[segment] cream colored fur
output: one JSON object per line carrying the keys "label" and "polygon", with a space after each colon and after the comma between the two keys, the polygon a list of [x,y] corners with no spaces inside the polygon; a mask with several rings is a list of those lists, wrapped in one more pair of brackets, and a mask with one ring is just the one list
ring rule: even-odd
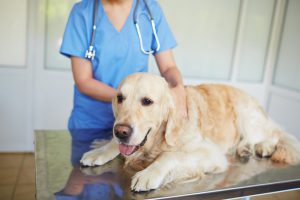
{"label": "cream colored fur", "polygon": [[[207,173],[219,173],[225,171],[228,166],[226,154],[236,153],[243,161],[256,154],[262,157],[271,157],[272,160],[292,164],[298,163],[300,159],[300,147],[298,141],[292,136],[284,132],[276,125],[272,121],[254,99],[236,88],[219,84],[211,84],[195,86],[186,86],[188,113],[188,119],[183,119],[177,114],[174,99],[167,84],[163,78],[155,75],[138,73],[130,76],[123,81],[119,88],[118,93],[123,95],[125,99],[122,103],[118,103],[116,97],[113,101],[113,108],[116,119],[115,124],[129,124],[133,129],[133,133],[127,145],[139,145],[143,140],[150,129],[147,141],[139,150],[126,158],[125,165],[139,171],[132,178],[131,189],[135,191],[145,191],[159,187],[175,180],[183,180],[203,176]],[[115,136],[112,141],[103,147],[86,153],[81,160],[82,164],[90,166],[102,165],[113,159],[119,154],[118,145],[118,140]],[[154,101],[152,105],[142,106],[141,99],[146,97]]]}

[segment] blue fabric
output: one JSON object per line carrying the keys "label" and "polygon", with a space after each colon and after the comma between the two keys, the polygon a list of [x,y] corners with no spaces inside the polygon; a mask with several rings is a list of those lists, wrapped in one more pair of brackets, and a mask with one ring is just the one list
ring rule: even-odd
{"label": "blue fabric", "polygon": [[88,151],[91,150],[91,145],[93,141],[98,140],[110,140],[112,137],[112,132],[111,130],[89,129],[73,129],[69,131],[72,137],[71,161],[73,167],[74,166],[79,166],[83,154]]}
{"label": "blue fabric", "polygon": [[[109,17],[105,14],[103,6],[100,0],[97,18],[97,27],[94,46],[96,51],[95,59],[92,61],[94,78],[116,89],[121,81],[128,75],[138,72],[146,72],[148,69],[148,62],[149,56],[142,53],[140,47],[138,36],[133,21],[133,11],[137,0],[134,0],[130,15],[119,33],[109,21]],[[83,58],[85,57],[85,53],[89,45],[92,31],[93,5],[93,0],[84,0],[74,5],[67,23],[60,52],[67,57],[73,56]],[[68,125],[69,129],[83,129],[85,128],[108,129],[112,128],[114,119],[112,110],[111,103],[103,102],[96,100],[81,93],[75,85],[74,88],[74,104]],[[149,5],[153,15],[156,25],[157,32],[161,45],[160,49],[156,54],[176,46],[176,41],[168,25],[161,8],[156,0],[149,0]],[[153,49],[157,48],[146,8],[142,0],[138,11],[139,19],[139,23],[142,34],[145,50]]]}
{"label": "blue fabric", "polygon": [[95,184],[85,184],[82,192],[78,195],[70,195],[66,194],[65,195],[63,191],[60,191],[54,194],[56,200],[115,200],[122,199],[123,193],[122,189],[117,185],[112,185],[97,183],[93,183]]}

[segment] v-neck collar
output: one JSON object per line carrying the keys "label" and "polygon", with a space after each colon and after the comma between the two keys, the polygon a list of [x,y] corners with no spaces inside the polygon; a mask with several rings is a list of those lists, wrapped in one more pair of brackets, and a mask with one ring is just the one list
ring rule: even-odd
{"label": "v-neck collar", "polygon": [[119,34],[123,32],[126,27],[128,26],[129,20],[133,20],[133,11],[135,8],[136,4],[136,0],[133,0],[130,12],[126,19],[126,20],[120,30],[119,32],[117,29],[111,21],[104,8],[102,0],[98,0],[100,1],[100,7],[104,17],[105,17],[108,23],[116,33],[120,33]]}

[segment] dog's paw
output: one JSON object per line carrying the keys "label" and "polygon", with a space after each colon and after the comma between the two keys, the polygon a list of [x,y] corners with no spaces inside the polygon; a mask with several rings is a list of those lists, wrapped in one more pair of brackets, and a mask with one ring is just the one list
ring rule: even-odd
{"label": "dog's paw", "polygon": [[97,166],[102,165],[106,163],[111,160],[101,149],[95,149],[85,153],[82,157],[80,161],[81,164],[85,166]]}
{"label": "dog's paw", "polygon": [[267,142],[262,142],[255,145],[255,151],[256,155],[262,158],[267,157],[271,157],[273,153],[274,153],[276,149],[275,145],[272,144]]}
{"label": "dog's paw", "polygon": [[132,178],[131,185],[131,190],[138,192],[147,191],[159,188],[163,183],[164,177],[160,172],[159,170],[152,170],[146,169],[136,173]]}
{"label": "dog's paw", "polygon": [[253,155],[253,147],[249,144],[245,144],[243,145],[239,145],[238,149],[237,150],[237,154],[239,158],[239,160],[243,163],[247,163],[252,155]]}

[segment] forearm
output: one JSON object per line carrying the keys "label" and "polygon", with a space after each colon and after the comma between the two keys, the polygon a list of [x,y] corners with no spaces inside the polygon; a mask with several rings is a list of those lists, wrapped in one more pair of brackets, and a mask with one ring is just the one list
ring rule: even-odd
{"label": "forearm", "polygon": [[183,82],[181,74],[178,69],[176,65],[176,63],[173,54],[171,50],[168,50],[155,55],[155,57],[160,73],[162,77],[164,77],[169,84],[171,88],[173,88],[179,86],[183,86]]}
{"label": "forearm", "polygon": [[172,92],[174,95],[176,103],[177,106],[179,111],[183,117],[187,117],[186,93],[183,83],[182,77],[177,67],[171,50],[167,50],[169,51],[161,52],[162,53],[156,55],[155,57],[161,74],[165,79],[168,83]]}
{"label": "forearm", "polygon": [[183,87],[183,81],[180,73],[177,67],[176,66],[173,66],[169,67],[164,71],[161,72],[162,77],[164,77],[169,84],[171,88],[178,87]]}
{"label": "forearm", "polygon": [[105,101],[107,102],[111,102],[116,93],[115,89],[93,78],[93,70],[91,62],[87,60],[81,58],[75,57],[71,57],[72,68],[73,76],[75,83],[80,92],[97,100]]}
{"label": "forearm", "polygon": [[84,81],[84,83],[78,84],[77,85],[77,86],[80,92],[97,100],[108,102],[111,102],[116,93],[116,90],[113,88],[101,82],[94,79],[89,79]]}

